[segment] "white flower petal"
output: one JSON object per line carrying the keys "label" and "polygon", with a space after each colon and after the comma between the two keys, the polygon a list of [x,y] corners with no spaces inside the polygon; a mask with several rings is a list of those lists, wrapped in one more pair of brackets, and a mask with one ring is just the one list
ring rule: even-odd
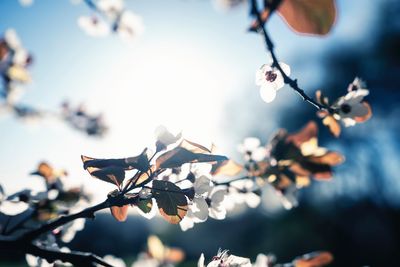
{"label": "white flower petal", "polygon": [[196,179],[193,185],[195,192],[195,193],[200,195],[206,193],[210,191],[212,187],[211,188],[210,182],[211,182],[209,178],[208,177],[203,175],[197,178]]}
{"label": "white flower petal", "polygon": [[181,228],[182,231],[188,231],[186,230],[190,229],[194,227],[194,222],[193,218],[188,217],[190,216],[185,216],[180,222],[179,224]]}
{"label": "white flower petal", "polygon": [[255,208],[260,204],[261,200],[260,196],[254,193],[250,192],[245,194],[245,201],[247,205],[251,208]]}
{"label": "white flower petal", "polygon": [[260,89],[260,95],[261,97],[266,103],[270,103],[271,102],[275,99],[276,95],[276,90],[273,88],[265,86],[262,86]]}
{"label": "white flower petal", "polygon": [[260,161],[264,160],[267,154],[267,149],[264,147],[259,147],[255,149],[252,152],[251,158],[256,161]]}
{"label": "white flower petal", "polygon": [[227,266],[236,267],[252,267],[250,259],[236,256],[232,255],[230,255],[227,260],[227,262],[226,260]]}
{"label": "white flower petal", "polygon": [[95,17],[82,16],[78,18],[78,23],[79,27],[85,31],[88,35],[97,37],[104,36],[108,35],[110,30],[109,31],[109,26],[103,21]]}
{"label": "white flower petal", "polygon": [[12,216],[19,214],[25,211],[29,208],[29,205],[27,203],[19,201],[20,202],[4,201],[0,203],[0,212],[7,215]]}
{"label": "white flower petal", "polygon": [[342,118],[342,121],[345,126],[346,127],[350,127],[355,125],[356,123],[356,121],[354,119],[350,118]]}
{"label": "white flower petal", "polygon": [[223,201],[227,193],[226,189],[223,189],[216,191],[212,194],[211,199],[211,206],[216,207],[220,205]]}
{"label": "white flower petal", "polygon": [[4,38],[7,44],[11,49],[16,50],[21,47],[21,42],[15,30],[13,29],[7,29],[4,34]]}
{"label": "white flower petal", "polygon": [[117,30],[116,30],[120,37],[125,40],[131,40],[140,35],[144,32],[144,27],[143,22],[141,17],[130,11],[125,11],[121,16],[121,17],[118,23]]}
{"label": "white flower petal", "polygon": [[204,254],[202,253],[198,261],[197,266],[198,267],[204,267],[204,263],[205,259]]}
{"label": "white flower petal", "polygon": [[191,207],[190,206],[192,213],[194,222],[203,222],[207,220],[209,211],[208,208],[208,206],[206,201],[204,198],[200,197],[201,198],[194,198]]}
{"label": "white flower petal", "polygon": [[222,206],[218,208],[214,207],[211,207],[209,210],[209,216],[214,219],[218,220],[222,220],[226,218],[226,213],[227,213],[225,209]]}
{"label": "white flower petal", "polygon": [[115,267],[126,267],[126,265],[124,261],[123,260],[112,255],[107,255],[103,257],[104,261],[111,265]]}
{"label": "white flower petal", "polygon": [[284,73],[288,76],[290,76],[291,72],[291,70],[290,66],[283,62],[279,62],[279,64]]}

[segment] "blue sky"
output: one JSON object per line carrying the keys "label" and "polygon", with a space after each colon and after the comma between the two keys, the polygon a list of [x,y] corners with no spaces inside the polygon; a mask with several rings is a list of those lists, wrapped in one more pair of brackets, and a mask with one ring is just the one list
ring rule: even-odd
{"label": "blue sky", "polygon": [[[135,155],[145,146],[152,144],[154,128],[161,123],[177,131],[181,130],[193,140],[207,144],[213,141],[224,150],[231,152],[234,141],[243,138],[247,130],[235,134],[225,135],[231,129],[221,129],[221,120],[225,119],[226,105],[230,99],[246,91],[256,106],[266,105],[258,96],[258,91],[254,84],[255,70],[266,62],[267,58],[262,40],[257,35],[246,33],[249,22],[246,7],[228,12],[217,12],[207,0],[148,0],[126,1],[129,8],[143,17],[146,32],[134,43],[124,43],[115,36],[96,38],[88,36],[78,28],[76,21],[79,16],[92,14],[84,4],[73,5],[67,0],[36,0],[32,7],[22,8],[17,1],[0,1],[0,33],[9,28],[16,29],[24,45],[34,56],[34,63],[31,69],[34,82],[27,87],[22,102],[44,109],[56,110],[65,98],[77,104],[84,103],[92,112],[103,112],[110,127],[110,134],[103,139],[89,138],[56,121],[44,120],[35,125],[27,125],[11,116],[0,117],[1,136],[0,141],[0,181],[9,192],[28,186],[41,187],[41,180],[27,175],[40,160],[46,160],[69,171],[71,179],[77,183],[83,179],[87,186],[103,194],[113,188],[93,180],[83,171],[80,159],[81,154],[97,157],[122,157]],[[318,81],[319,65],[313,65],[306,69],[296,69],[296,64],[290,61],[299,54],[311,49],[316,54],[350,38],[352,42],[357,42],[357,37],[364,34],[365,24],[374,22],[370,7],[378,1],[350,1],[338,0],[339,20],[331,35],[324,38],[301,37],[291,32],[277,15],[272,19],[268,26],[277,45],[277,52],[281,60],[291,65],[294,76],[301,76],[300,82],[311,91]],[[266,127],[273,130],[279,127],[273,117],[277,112],[299,101],[299,97],[288,89],[278,95],[278,100],[269,107],[271,118]],[[238,115],[254,116],[251,112],[237,109]]]}

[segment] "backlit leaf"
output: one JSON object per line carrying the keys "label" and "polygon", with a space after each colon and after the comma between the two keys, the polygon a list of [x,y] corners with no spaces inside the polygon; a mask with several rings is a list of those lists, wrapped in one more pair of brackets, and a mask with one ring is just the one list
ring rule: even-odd
{"label": "backlit leaf", "polygon": [[148,213],[150,212],[153,206],[152,199],[141,199],[143,200],[139,200],[136,204],[136,205],[142,212],[147,214]]}
{"label": "backlit leaf", "polygon": [[86,169],[92,177],[94,177],[103,181],[111,183],[117,185],[119,188],[122,183],[125,177],[125,170],[121,167],[117,167],[113,166],[111,167],[101,168],[103,169],[93,167],[89,167]]}
{"label": "backlit leaf", "polygon": [[[329,33],[336,19],[336,9],[334,0],[283,0],[277,10],[278,14],[281,16],[291,29],[298,33],[320,35],[325,35]],[[261,12],[261,18],[264,23],[269,18],[270,12],[268,8],[267,8]],[[251,29],[255,30],[258,26],[258,22],[253,22]]]}
{"label": "backlit leaf", "polygon": [[293,265],[296,267],[321,267],[330,264],[333,260],[333,255],[329,252],[323,251],[321,252],[315,252],[303,255],[303,256],[299,258],[294,260]]}
{"label": "backlit leaf", "polygon": [[186,163],[191,163],[206,162],[215,163],[219,161],[228,160],[225,156],[216,155],[200,153],[195,153],[186,149],[182,147],[178,147],[166,152],[157,158],[156,163],[157,168],[174,168],[179,167]]}
{"label": "backlit leaf", "polygon": [[116,220],[122,222],[126,220],[127,219],[128,209],[129,205],[125,205],[121,207],[116,206],[110,207],[111,213]]}
{"label": "backlit leaf", "polygon": [[156,200],[159,211],[165,220],[173,224],[179,223],[187,213],[187,200],[182,190],[177,186],[171,182],[165,181],[153,180],[152,194]]}
{"label": "backlit leaf", "polygon": [[229,159],[230,160],[221,161],[217,163],[212,166],[211,174],[214,175],[218,175],[235,176],[239,174],[243,169],[243,166],[239,164],[234,161]]}
{"label": "backlit leaf", "polygon": [[92,158],[85,156],[81,156],[82,160],[84,164],[84,169],[87,169],[89,167],[103,168],[112,166],[115,167],[123,168],[124,170],[128,170],[137,169],[141,171],[147,171],[149,167],[149,164],[146,152],[146,150],[144,150],[140,155],[133,157],[117,159],[98,159]]}
{"label": "backlit leaf", "polygon": [[180,147],[184,148],[194,153],[211,153],[211,150],[201,145],[194,142],[192,142],[186,139],[183,139],[179,146]]}
{"label": "backlit leaf", "polygon": [[339,137],[341,132],[341,127],[337,120],[332,116],[331,115],[327,115],[322,121],[325,126],[327,126],[330,131],[335,137]]}

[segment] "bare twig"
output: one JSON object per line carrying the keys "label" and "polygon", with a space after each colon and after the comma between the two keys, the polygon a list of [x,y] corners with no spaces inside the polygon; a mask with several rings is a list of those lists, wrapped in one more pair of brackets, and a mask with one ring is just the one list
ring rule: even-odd
{"label": "bare twig", "polygon": [[[250,0],[251,8],[251,14],[255,16],[257,21],[258,32],[259,32],[263,35],[267,49],[271,55],[273,61],[272,66],[276,68],[281,74],[284,80],[285,84],[287,84],[301,96],[303,100],[309,103],[319,110],[330,110],[330,108],[317,102],[311,97],[306,94],[305,91],[298,86],[297,79],[293,79],[286,75],[286,74],[281,67],[274,51],[274,46],[272,42],[266,29],[265,24],[262,19],[260,13],[259,8],[258,10],[257,0]],[[277,7],[280,1],[274,1],[278,4],[273,5],[270,11],[269,17]]]}

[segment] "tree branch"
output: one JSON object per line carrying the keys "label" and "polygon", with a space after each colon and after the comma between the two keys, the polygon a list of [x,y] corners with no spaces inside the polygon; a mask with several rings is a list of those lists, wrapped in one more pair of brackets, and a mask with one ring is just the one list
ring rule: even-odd
{"label": "tree branch", "polygon": [[59,260],[63,262],[68,262],[76,266],[97,266],[99,265],[107,267],[114,267],[109,264],[96,255],[91,253],[70,251],[72,252],[64,252],[62,251],[49,249],[38,245],[31,245],[26,248],[25,252],[41,258],[46,260],[50,263],[55,262],[53,261]]}
{"label": "tree branch", "polygon": [[138,196],[129,198],[125,198],[123,193],[119,195],[114,197],[110,197],[104,201],[94,206],[85,209],[80,212],[74,214],[62,216],[53,221],[45,224],[36,229],[31,231],[24,235],[19,239],[24,240],[32,241],[37,238],[41,235],[45,233],[55,229],[72,221],[76,219],[83,218],[94,218],[96,212],[101,210],[115,206],[119,206],[120,207],[129,204],[133,204],[137,202],[139,197]]}
{"label": "tree branch", "polygon": [[[266,29],[265,24],[262,19],[257,4],[257,0],[250,0],[251,4],[251,14],[255,16],[257,21],[258,32],[259,32],[263,35],[267,49],[270,53],[273,61],[272,66],[276,68],[281,74],[284,80],[285,84],[287,84],[296,92],[301,96],[303,100],[309,103],[319,110],[326,110],[330,111],[330,107],[328,107],[317,102],[311,97],[306,94],[305,91],[298,86],[297,79],[293,79],[286,75],[286,74],[282,69],[280,65],[276,55],[274,51],[274,46],[272,42]],[[278,3],[271,8],[269,16],[271,16],[273,12],[279,4]]]}

